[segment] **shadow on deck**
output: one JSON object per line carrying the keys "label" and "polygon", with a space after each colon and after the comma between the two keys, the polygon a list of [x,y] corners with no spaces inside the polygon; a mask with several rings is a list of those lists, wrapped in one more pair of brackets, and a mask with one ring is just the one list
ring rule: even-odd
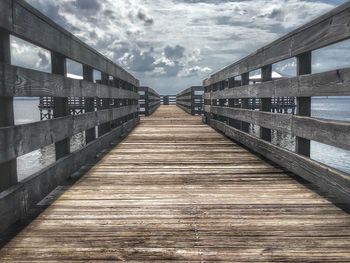
{"label": "shadow on deck", "polygon": [[280,261],[309,262],[350,262],[350,216],[332,203],[311,190],[280,169],[273,166],[202,123],[200,118],[189,115],[175,106],[161,106],[151,117],[143,118],[140,125],[83,177],[3,248],[0,252],[0,262],[21,261],[61,261],[112,260],[153,262],[157,260],[171,260],[203,262],[213,260],[236,262],[261,262]]}

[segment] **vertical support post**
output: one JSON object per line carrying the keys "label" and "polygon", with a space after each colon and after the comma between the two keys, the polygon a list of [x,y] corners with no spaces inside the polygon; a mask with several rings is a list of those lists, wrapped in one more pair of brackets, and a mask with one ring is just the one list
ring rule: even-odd
{"label": "vertical support post", "polygon": [[[83,79],[87,81],[93,82],[93,68],[89,66],[83,65]],[[91,129],[85,131],[85,138],[86,144],[87,144],[96,139],[96,135],[95,128],[91,128]],[[94,112],[95,110],[94,98],[85,98],[85,112]]]}
{"label": "vertical support post", "polygon": [[145,89],[145,116],[149,116],[149,90],[147,86]]}
{"label": "vertical support post", "polygon": [[190,96],[191,110],[191,115],[195,115],[196,114],[195,109],[195,98],[194,100],[195,96],[195,91],[194,87],[191,87],[191,92],[190,94],[191,98]]}
{"label": "vertical support post", "polygon": [[[272,65],[266,65],[268,66],[264,66],[261,70],[261,74],[262,80],[263,82],[272,80]],[[269,112],[271,112],[272,103],[271,102],[271,98],[261,98],[261,100],[260,111]],[[263,128],[265,127],[260,127],[260,138],[266,141],[272,142],[271,141],[271,129]]]}
{"label": "vertical support post", "polygon": [[[52,73],[55,74],[66,76],[67,71],[66,62],[66,58],[62,55],[55,52],[51,52],[51,57]],[[68,98],[66,98],[54,97],[54,118],[57,118],[66,116],[70,115],[68,102]],[[55,146],[56,160],[60,159],[63,157],[67,156],[70,152],[70,138],[66,138],[61,141],[55,143]]]}
{"label": "vertical support post", "polygon": [[[297,74],[298,76],[302,75],[311,74],[312,70],[312,52],[310,51],[305,53],[298,56],[297,57]],[[311,97],[297,97],[297,115],[304,116],[311,116]],[[303,155],[307,157],[310,157],[310,140],[305,139],[300,137],[296,137],[296,153]]]}
{"label": "vertical support post", "polygon": [[[237,127],[237,121],[235,119],[229,118],[225,118],[227,119],[227,123],[228,125],[233,127]],[[228,83],[228,88],[230,89],[235,87],[235,79],[236,78],[233,77],[229,78]],[[232,108],[235,107],[235,99],[227,99],[228,107]]]}
{"label": "vertical support post", "polygon": [[[241,75],[241,86],[249,85],[249,72],[248,72]],[[247,133],[249,132],[249,130],[250,124],[242,121],[240,126],[241,130]],[[249,105],[248,104],[248,99],[246,98],[242,99],[241,100],[241,108],[244,109],[248,109]]]}
{"label": "vertical support post", "polygon": [[[229,124],[229,119],[228,117],[220,116],[222,115],[218,116],[219,120],[220,121],[225,122],[223,123]],[[219,99],[218,102],[218,106],[223,107],[225,106],[225,100],[223,99]],[[221,90],[219,91],[223,90],[223,82],[221,81],[217,84],[219,85],[219,89],[217,90]]]}
{"label": "vertical support post", "polygon": [[[111,122],[109,121],[98,126],[98,133],[99,137],[107,133],[111,130]],[[101,108],[102,110],[109,109],[110,107],[110,99],[108,98],[102,98],[102,103]],[[105,85],[109,85],[109,78],[108,74],[101,72],[101,84]]]}
{"label": "vertical support post", "polygon": [[[5,190],[17,183],[17,164],[16,159],[14,159],[4,163],[0,163],[0,192]],[[0,127],[14,126],[15,122],[14,121],[13,97],[0,97]],[[10,35],[8,33],[0,31],[0,62],[8,64],[11,64],[10,39]]]}

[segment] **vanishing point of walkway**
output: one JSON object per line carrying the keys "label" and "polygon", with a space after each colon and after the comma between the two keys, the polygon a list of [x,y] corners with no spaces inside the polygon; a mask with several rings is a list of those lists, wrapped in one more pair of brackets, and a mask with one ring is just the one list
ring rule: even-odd
{"label": "vanishing point of walkway", "polygon": [[212,260],[220,260],[230,262],[279,262],[283,261],[304,262],[350,262],[350,216],[319,195],[277,168],[272,166],[202,123],[200,117],[192,117],[174,106],[162,106],[150,117],[142,119],[141,124],[119,145],[115,148],[82,178],[0,251],[0,262],[97,261],[116,261],[149,262],[170,260],[204,262]]}

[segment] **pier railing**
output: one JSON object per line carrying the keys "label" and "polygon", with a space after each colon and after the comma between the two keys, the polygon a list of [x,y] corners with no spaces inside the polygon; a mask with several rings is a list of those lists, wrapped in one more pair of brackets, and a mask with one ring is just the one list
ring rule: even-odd
{"label": "pier railing", "polygon": [[161,105],[175,105],[176,103],[176,95],[161,95],[160,101]]}
{"label": "pier railing", "polygon": [[[21,218],[25,217],[30,208],[34,205],[88,161],[123,135],[131,130],[139,121],[137,109],[138,99],[137,89],[140,82],[123,69],[93,49],[40,13],[22,0],[1,0],[0,5],[0,159],[0,231]],[[50,51],[51,55],[52,74],[32,70],[11,65],[10,46],[10,34]],[[53,119],[21,125],[15,125],[14,118],[13,101],[14,97],[53,97]],[[18,183],[16,168],[16,158],[51,144],[55,144],[56,162]],[[66,77],[67,69],[66,63],[67,57],[83,65],[83,80],[70,79]],[[70,97],[84,98],[84,113],[73,116],[69,113],[68,102]],[[84,132],[86,145],[78,150],[71,153],[70,146],[70,138],[74,135]],[[93,69],[101,72],[102,79],[100,83],[93,83]]]}
{"label": "pier railing", "polygon": [[[204,96],[205,102],[204,110],[206,122],[229,137],[241,143],[249,148],[320,187],[324,191],[350,205],[350,176],[337,170],[310,159],[310,140],[316,141],[350,151],[350,123],[345,121],[329,120],[311,117],[311,96],[350,96],[350,68],[335,70],[316,74],[312,74],[312,51],[350,38],[350,3],[348,2],[285,36],[258,50],[254,53],[214,74],[208,79],[204,80],[205,92]],[[273,64],[296,56],[297,64],[297,76],[288,79],[272,80],[272,68]],[[294,153],[271,143],[271,130],[290,133],[296,137],[296,148]],[[290,98],[295,97],[296,105],[296,115],[290,114],[284,114],[273,111],[272,102],[278,98]],[[261,69],[262,83],[250,84],[249,72]],[[260,138],[249,134],[251,124],[260,126]],[[260,99],[260,111],[251,109],[248,102],[253,99]]]}
{"label": "pier railing", "polygon": [[140,87],[138,88],[139,98],[139,111],[140,115],[148,116],[153,114],[156,109],[160,106],[160,96],[156,91],[149,87]]}
{"label": "pier railing", "polygon": [[204,88],[201,86],[193,86],[177,94],[176,99],[176,105],[188,113],[194,115],[200,115],[202,114],[203,102],[203,96]]}

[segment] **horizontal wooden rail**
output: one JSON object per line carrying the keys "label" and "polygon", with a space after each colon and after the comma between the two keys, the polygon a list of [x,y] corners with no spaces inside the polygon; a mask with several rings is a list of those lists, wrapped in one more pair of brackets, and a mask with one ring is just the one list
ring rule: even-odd
{"label": "horizontal wooden rail", "polygon": [[349,38],[350,36],[349,24],[350,10],[350,2],[347,2],[324,15],[312,21],[258,50],[254,53],[212,75],[205,83],[206,86],[225,80],[232,77],[238,76],[246,72],[252,71],[277,62],[300,55],[307,52],[318,49]]}
{"label": "horizontal wooden rail", "polygon": [[212,106],[205,106],[205,110],[208,112],[233,119],[246,122],[267,128],[284,132],[290,133],[293,135],[316,141],[348,150],[350,150],[350,122],[339,121],[299,116],[288,114],[282,114],[244,109]]}
{"label": "horizontal wooden rail", "polygon": [[59,160],[53,164],[45,168],[12,187],[0,193],[0,233],[10,226],[14,223],[26,217],[30,213],[30,209],[35,205],[59,185],[63,183],[72,174],[79,170],[80,167],[95,158],[97,153],[99,153],[103,150],[110,147],[111,143],[117,143],[123,135],[128,134],[138,123],[138,119],[132,119],[125,123],[86,145],[86,146]]}
{"label": "horizontal wooden rail", "polygon": [[5,80],[0,83],[0,96],[19,97],[44,97],[48,96],[57,97],[92,97],[118,99],[138,99],[138,94],[133,91],[125,90],[123,89],[84,80],[71,79],[60,75],[47,73],[29,69],[23,68],[2,63],[0,63],[0,79]]}
{"label": "horizontal wooden rail", "polygon": [[[315,141],[350,151],[350,122],[346,121],[330,120],[311,117],[311,98],[317,96],[350,96],[350,68],[334,70],[320,73],[312,74],[312,51],[350,38],[350,2],[337,8],[264,47],[252,54],[214,74],[210,78],[203,81],[205,91],[204,96],[204,114],[203,121],[234,139],[300,176],[316,184],[325,192],[340,198],[339,202],[349,203],[349,176],[328,166],[320,164],[310,159],[311,147],[311,141]],[[278,79],[272,79],[272,63],[295,57],[297,62],[297,77]],[[295,152],[291,152],[272,144],[273,129],[296,136]],[[261,69],[261,78],[257,84],[250,77],[250,71]],[[249,135],[251,125],[256,125],[260,127],[258,136]]]}
{"label": "horizontal wooden rail", "polygon": [[152,115],[156,109],[160,106],[160,96],[156,91],[149,87],[139,87],[138,90],[140,97],[139,103],[140,105],[140,114],[147,116]]}
{"label": "horizontal wooden rail", "polygon": [[[200,115],[202,114],[203,102],[203,96],[204,88],[201,86],[194,86],[184,90],[176,95],[176,105],[188,113],[194,115]],[[201,93],[199,96],[197,92]]]}
{"label": "horizontal wooden rail", "polygon": [[10,127],[0,128],[0,139],[2,142],[0,145],[0,163],[5,162],[28,153],[59,141],[65,138],[70,137],[84,131],[107,122],[111,121],[137,113],[137,105],[131,105],[122,107],[85,113],[80,115],[72,115],[55,119],[20,125]]}
{"label": "horizontal wooden rail", "polygon": [[227,99],[250,98],[286,97],[299,97],[322,96],[350,96],[350,69],[348,68],[319,73],[315,74],[303,75],[296,77],[265,82],[252,85],[236,86],[232,88],[222,90],[213,92],[208,92],[204,94],[204,99]]}
{"label": "horizontal wooden rail", "polygon": [[162,95],[160,99],[161,104],[164,105],[169,105],[176,104],[176,95]]}
{"label": "horizontal wooden rail", "polygon": [[61,54],[66,57],[68,57],[82,64],[87,65],[98,70],[121,80],[134,86],[139,86],[139,81],[122,68],[84,43],[72,34],[55,23],[50,19],[38,11],[23,0],[2,0],[0,3],[0,15],[2,18],[0,21],[0,29],[8,31],[12,34],[32,43],[54,52]]}

